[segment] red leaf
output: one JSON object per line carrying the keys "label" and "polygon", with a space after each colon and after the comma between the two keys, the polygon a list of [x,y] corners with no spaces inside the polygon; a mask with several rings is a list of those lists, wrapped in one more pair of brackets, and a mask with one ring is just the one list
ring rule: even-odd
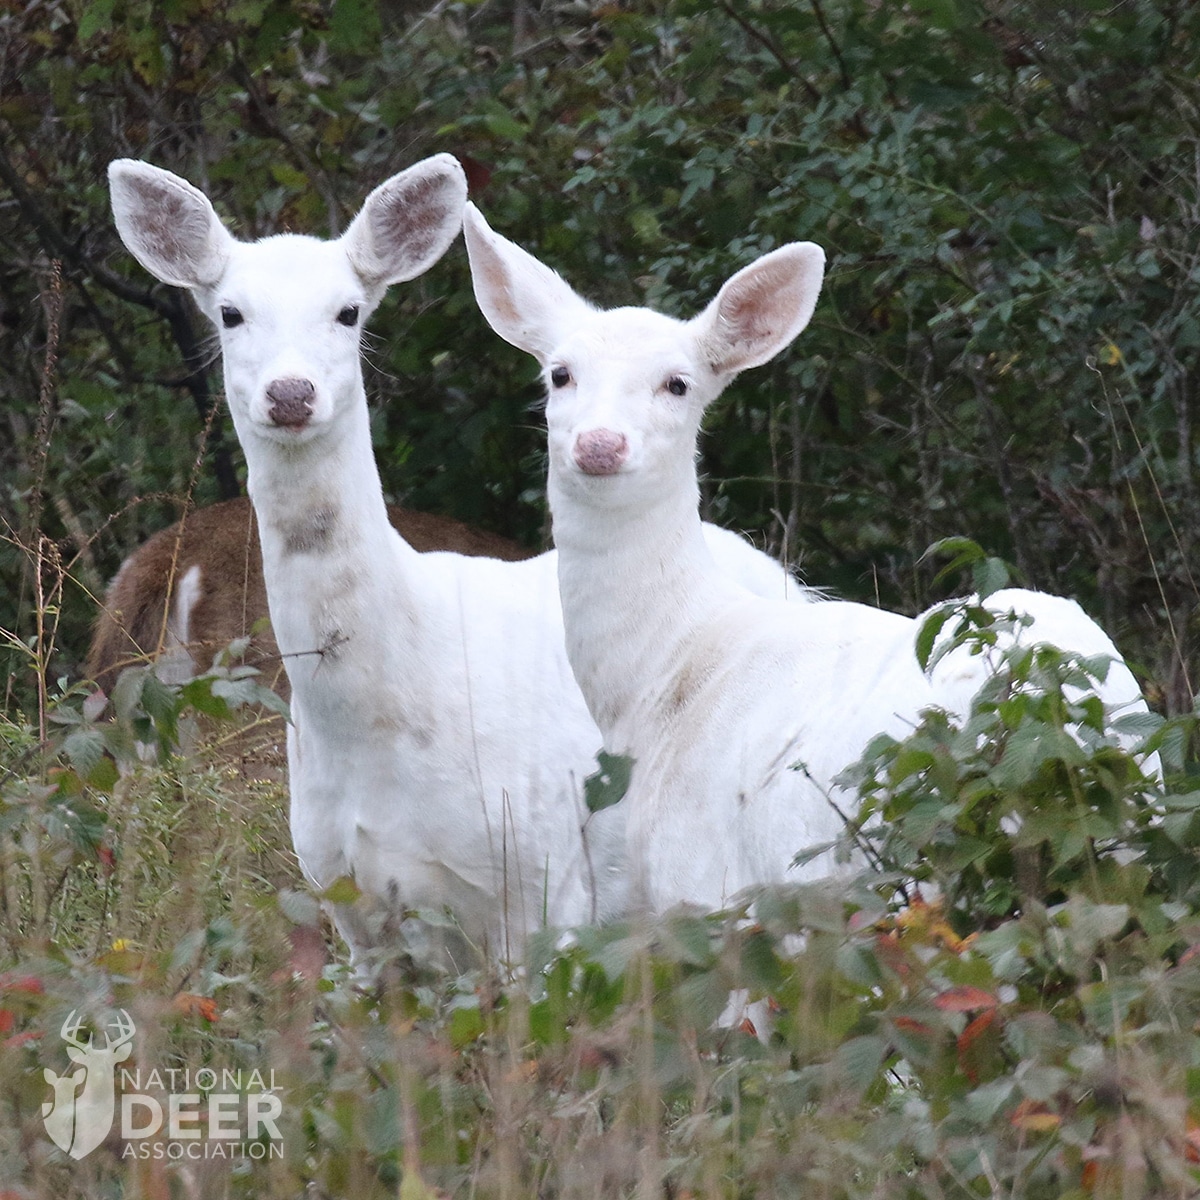
{"label": "red leaf", "polygon": [[39,1039],[43,1036],[43,1031],[24,1031],[8,1038],[1,1044],[4,1048],[14,1048]]}
{"label": "red leaf", "polygon": [[493,166],[481,161],[466,153],[456,153],[455,155],[463,169],[467,179],[469,192],[473,195],[477,194],[488,186],[493,172]]}
{"label": "red leaf", "polygon": [[1187,1161],[1194,1164],[1200,1163],[1200,1122],[1189,1116],[1185,1135],[1184,1154]]}
{"label": "red leaf", "polygon": [[211,1023],[217,1021],[219,1017],[219,1012],[216,1002],[210,997],[205,997],[190,993],[179,993],[173,999],[172,1004],[177,1011],[186,1016],[198,1016]]}
{"label": "red leaf", "polygon": [[1030,1132],[1050,1132],[1058,1128],[1061,1123],[1061,1117],[1048,1109],[1043,1103],[1025,1099],[1020,1102],[1009,1121],[1016,1128]]}
{"label": "red leaf", "polygon": [[10,1033],[14,1025],[15,1019],[14,1013],[10,1009],[0,1008],[0,1034],[5,1034]]}
{"label": "red leaf", "polygon": [[966,985],[952,988],[935,997],[934,1005],[943,1011],[954,1012],[968,1012],[983,1009],[995,1009],[999,1004],[999,1000],[993,994],[972,986]]}
{"label": "red leaf", "polygon": [[89,721],[97,721],[108,702],[108,697],[102,689],[97,689],[85,698],[82,706],[85,719]]}
{"label": "red leaf", "polygon": [[972,1084],[977,1084],[979,1080],[980,1055],[973,1053],[976,1041],[995,1023],[997,1016],[996,1009],[990,1009],[973,1018],[957,1039],[956,1046],[959,1065]]}
{"label": "red leaf", "polygon": [[923,1037],[934,1037],[934,1032],[928,1025],[908,1016],[897,1016],[892,1019],[893,1025],[898,1029],[910,1034],[914,1034]]}
{"label": "red leaf", "polygon": [[0,991],[13,991],[31,994],[43,994],[45,989],[43,984],[39,977],[31,975],[0,975]]}
{"label": "red leaf", "polygon": [[957,1046],[960,1053],[970,1048],[973,1042],[988,1028],[993,1024],[996,1018],[996,1009],[989,1009],[973,1019],[958,1037]]}

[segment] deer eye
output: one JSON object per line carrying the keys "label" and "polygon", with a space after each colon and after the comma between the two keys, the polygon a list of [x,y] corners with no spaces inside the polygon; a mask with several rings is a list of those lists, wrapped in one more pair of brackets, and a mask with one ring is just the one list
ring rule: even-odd
{"label": "deer eye", "polygon": [[359,306],[351,304],[342,308],[337,315],[337,322],[343,326],[352,327],[356,325],[359,317]]}
{"label": "deer eye", "polygon": [[565,386],[569,383],[571,378],[569,370],[563,366],[555,366],[550,373],[550,378],[552,385],[556,388],[561,388]]}
{"label": "deer eye", "polygon": [[675,396],[682,397],[688,392],[688,384],[684,379],[678,376],[673,376],[669,380],[666,386],[668,391]]}
{"label": "deer eye", "polygon": [[240,310],[233,306],[223,305],[220,310],[222,323],[225,328],[234,328],[243,324],[244,318]]}

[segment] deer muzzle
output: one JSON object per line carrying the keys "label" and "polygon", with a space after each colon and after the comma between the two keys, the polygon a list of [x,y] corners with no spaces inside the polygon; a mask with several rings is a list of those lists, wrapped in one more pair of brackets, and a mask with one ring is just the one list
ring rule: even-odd
{"label": "deer muzzle", "polygon": [[588,475],[601,476],[615,474],[628,458],[629,449],[627,435],[601,428],[580,433],[576,439],[574,449],[574,461],[581,471]]}
{"label": "deer muzzle", "polygon": [[270,405],[268,412],[271,422],[277,426],[292,428],[304,428],[312,417],[312,406],[315,395],[315,387],[311,381],[298,378],[284,378],[273,381],[266,387],[266,397]]}

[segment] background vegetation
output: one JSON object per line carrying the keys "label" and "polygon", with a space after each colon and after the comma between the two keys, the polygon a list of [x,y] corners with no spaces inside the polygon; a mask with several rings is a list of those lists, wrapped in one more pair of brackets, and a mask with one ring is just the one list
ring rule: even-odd
{"label": "background vegetation", "polygon": [[[93,592],[140,539],[176,516],[185,497],[208,503],[241,487],[241,471],[204,325],[177,294],[153,284],[118,243],[108,211],[103,168],[116,155],[141,156],[193,179],[246,238],[288,229],[337,233],[373,185],[426,153],[450,149],[468,163],[475,197],[497,228],[543,257],[599,303],[650,303],[691,314],[736,267],[777,242],[811,237],[830,251],[830,276],[814,324],[790,354],[739,381],[713,419],[705,450],[710,516],[749,531],[824,586],[914,612],[930,601],[934,567],[920,556],[937,537],[964,533],[1016,565],[1030,585],[1079,596],[1144,671],[1154,698],[1169,711],[1189,710],[1195,672],[1197,464],[1194,424],[1198,323],[1200,15],[1184,0],[1036,4],[1010,0],[612,3],[328,4],[280,0],[54,0],[7,4],[0,15],[0,272],[0,388],[5,396],[1,516],[25,540],[40,527],[73,559],[73,577]],[[384,482],[392,498],[469,519],[538,545],[545,534],[542,444],[531,363],[492,335],[473,306],[460,244],[433,273],[393,293],[376,319],[370,385]],[[0,628],[31,633],[29,559],[10,538],[3,547]],[[80,662],[90,605],[68,592],[59,667]],[[43,372],[48,350],[58,362],[51,389]]]}
{"label": "background vegetation", "polygon": [[[206,327],[180,296],[151,282],[116,241],[103,168],[121,154],[149,159],[201,185],[244,238],[290,229],[334,234],[385,176],[438,149],[459,154],[488,219],[597,300],[695,312],[734,269],[780,241],[811,237],[830,252],[830,275],[814,323],[790,353],[739,381],[712,417],[704,452],[708,516],[749,531],[818,584],[914,613],[941,594],[925,547],[942,536],[968,534],[1043,589],[1075,595],[1110,629],[1165,715],[1191,712],[1197,668],[1195,392],[1200,341],[1200,9],[1185,0],[911,0],[379,3],[375,0],[12,0],[0,6],[0,625],[6,700],[0,773],[4,958],[0,989],[0,1194],[25,1195],[310,1195],[657,1196],[1190,1196],[1197,1190],[1196,823],[1189,784],[1149,791],[1094,712],[1067,711],[1041,667],[1014,665],[1039,700],[981,709],[992,757],[969,734],[929,727],[863,769],[867,807],[887,814],[897,838],[876,850],[887,884],[765,901],[756,924],[689,914],[648,929],[585,930],[570,948],[541,947],[524,980],[382,973],[375,989],[355,989],[330,954],[289,856],[279,792],[232,776],[208,749],[154,769],[134,764],[131,737],[171,742],[178,709],[240,694],[226,676],[185,696],[131,683],[116,727],[52,682],[78,671],[95,596],[125,553],[182,509],[235,493],[244,482]],[[474,308],[461,244],[430,275],[394,291],[374,320],[368,385],[388,498],[452,514],[540,545],[546,534],[538,392],[530,362],[493,336]],[[54,1035],[68,1010],[118,1003],[136,1015],[143,1061],[276,1066],[289,1081],[289,1161],[266,1172],[137,1171],[101,1155],[72,1170],[41,1135],[42,1065],[62,1066]],[[734,983],[774,999],[777,1025],[768,1043],[712,1023]],[[1049,733],[1070,721],[1095,732],[1082,759]],[[902,906],[932,870],[949,907]],[[1187,723],[1156,734],[1182,769]]]}

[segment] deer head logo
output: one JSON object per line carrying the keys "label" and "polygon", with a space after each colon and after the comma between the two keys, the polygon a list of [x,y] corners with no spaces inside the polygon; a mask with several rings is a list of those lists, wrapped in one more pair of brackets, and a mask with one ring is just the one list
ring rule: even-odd
{"label": "deer head logo", "polygon": [[49,1069],[44,1069],[44,1077],[53,1089],[53,1099],[43,1102],[42,1112],[47,1133],[56,1144],[73,1158],[80,1159],[97,1147],[111,1129],[115,1105],[115,1067],[130,1055],[135,1026],[128,1013],[123,1009],[105,1024],[105,1046],[96,1046],[93,1036],[81,1037],[83,1022],[73,1009],[62,1026],[61,1035],[66,1042],[68,1056],[81,1068],[61,1076]]}

